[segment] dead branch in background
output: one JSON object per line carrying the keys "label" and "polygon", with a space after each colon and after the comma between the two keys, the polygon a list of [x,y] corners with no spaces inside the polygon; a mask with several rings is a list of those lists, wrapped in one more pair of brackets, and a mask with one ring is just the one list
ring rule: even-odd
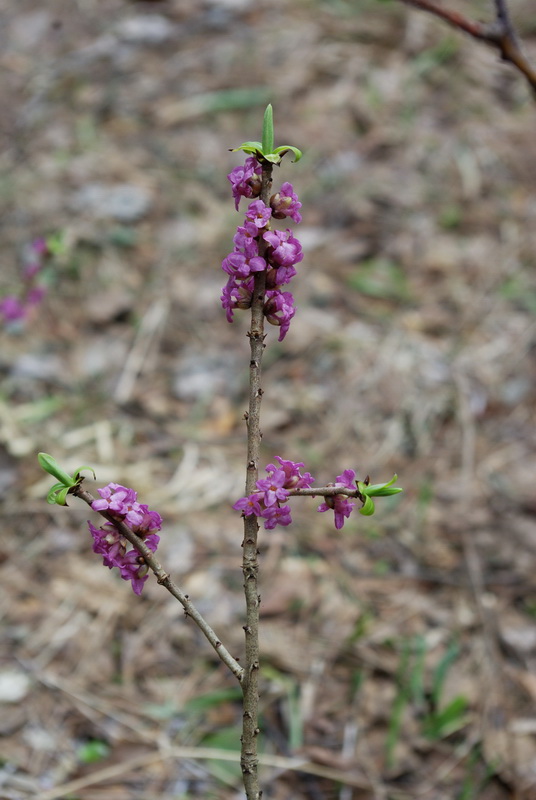
{"label": "dead branch in background", "polygon": [[482,41],[498,50],[502,59],[514,65],[518,71],[522,73],[528,82],[536,100],[536,69],[532,67],[522,52],[517,35],[511,22],[509,14],[505,0],[494,0],[496,14],[494,22],[484,23],[469,19],[457,12],[439,6],[432,0],[399,0],[405,4],[426,11],[448,22],[451,26],[468,34],[478,40]]}

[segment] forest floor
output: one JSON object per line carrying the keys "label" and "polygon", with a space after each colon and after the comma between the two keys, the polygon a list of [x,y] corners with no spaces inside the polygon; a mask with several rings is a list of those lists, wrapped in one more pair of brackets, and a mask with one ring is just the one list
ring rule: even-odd
{"label": "forest floor", "polygon": [[[228,325],[218,299],[226,277],[220,268],[238,222],[226,174],[243,159],[228,149],[259,137],[266,102],[274,105],[277,144],[296,144],[306,155],[297,165],[286,158],[274,181],[291,181],[303,204],[303,222],[295,231],[305,251],[292,286],[298,310],[283,343],[268,325],[263,380],[263,465],[277,456],[303,462],[321,486],[349,468],[377,483],[397,474],[404,493],[380,503],[373,518],[353,514],[340,532],[310,498],[293,500],[293,526],[261,532],[261,773],[264,800],[496,800],[536,798],[536,179],[535,106],[523,77],[486,48],[400,3],[375,0],[166,0],[146,3],[117,0],[21,0],[2,4],[0,197],[2,244],[0,298],[21,291],[21,268],[32,240],[45,235],[56,249],[42,275],[48,293],[24,320],[3,326],[0,356],[1,622],[0,661],[0,799],[172,800],[243,797],[238,766],[241,709],[238,685],[179,606],[150,578],[140,599],[92,553],[86,519],[99,517],[74,499],[66,510],[44,502],[52,480],[38,469],[36,452],[51,452],[66,469],[91,464],[100,487],[111,481],[136,488],[140,499],[165,517],[159,557],[235,656],[243,658],[242,522],[231,504],[243,494],[248,365],[247,312]],[[536,21],[532,0],[517,0],[511,10],[529,59],[536,63]],[[489,17],[491,2],[450,3],[477,18]]]}

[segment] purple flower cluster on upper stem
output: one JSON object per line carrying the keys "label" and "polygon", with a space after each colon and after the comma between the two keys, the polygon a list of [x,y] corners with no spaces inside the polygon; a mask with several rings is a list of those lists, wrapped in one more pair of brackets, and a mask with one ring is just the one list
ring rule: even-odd
{"label": "purple flower cluster on upper stem", "polygon": [[0,299],[0,318],[7,325],[19,322],[27,318],[31,312],[42,300],[46,292],[44,285],[36,285],[36,277],[42,270],[50,253],[46,240],[40,237],[31,242],[23,254],[21,285],[18,295],[12,294]]}
{"label": "purple flower cluster on upper stem", "polygon": [[[302,475],[299,470],[305,465],[301,462],[286,461],[276,455],[275,460],[279,462],[279,466],[270,463],[266,468],[268,478],[256,481],[257,491],[239,500],[233,505],[233,509],[242,511],[244,516],[254,515],[263,518],[265,529],[272,529],[278,524],[286,526],[292,522],[289,505],[282,505],[287,499],[291,490],[311,487],[314,481],[313,477],[307,472]],[[349,517],[355,505],[343,492],[332,496],[326,496],[324,501],[318,508],[319,513],[333,509],[335,516],[335,528],[342,529],[345,519]],[[343,488],[356,491],[356,474],[354,470],[348,469],[338,476],[335,483],[329,483],[328,487]]]}
{"label": "purple flower cluster on upper stem", "polygon": [[[155,532],[161,529],[162,518],[157,512],[149,510],[148,506],[137,502],[137,493],[132,489],[111,482],[105,487],[98,490],[100,497],[90,505],[94,511],[106,511],[129,526],[133,533],[140,537],[152,552],[156,551],[160,538]],[[123,580],[130,580],[135,594],[140,595],[148,575],[148,568],[141,554],[135,548],[127,549],[132,546],[112,522],[108,522],[98,529],[88,521],[89,528],[94,540],[93,551],[103,556],[103,564],[110,568],[117,567]]]}
{"label": "purple flower cluster on upper stem", "polygon": [[[300,242],[293,235],[290,229],[283,231],[271,231],[270,219],[283,219],[289,216],[296,224],[301,221],[300,209],[301,204],[290,183],[286,182],[276,194],[272,195],[268,206],[260,199],[253,200],[248,207],[243,225],[239,226],[233,239],[234,250],[223,259],[222,268],[229,277],[226,285],[222,291],[221,301],[229,322],[233,322],[234,310],[251,308],[254,285],[254,273],[266,270],[266,293],[264,307],[264,314],[268,322],[280,328],[279,342],[285,337],[295,312],[293,296],[289,291],[284,291],[280,288],[288,283],[296,274],[295,265],[302,261],[303,255]],[[261,191],[262,167],[254,156],[246,159],[245,164],[236,168],[227,176],[232,186],[232,191],[237,211],[241,197],[258,198]],[[259,245],[262,241],[262,256]]]}

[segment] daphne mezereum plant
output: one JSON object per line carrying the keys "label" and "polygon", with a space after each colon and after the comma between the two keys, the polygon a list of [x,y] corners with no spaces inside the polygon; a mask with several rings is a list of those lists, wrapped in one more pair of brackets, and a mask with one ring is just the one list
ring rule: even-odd
{"label": "daphne mezereum plant", "polygon": [[248,334],[250,345],[249,409],[246,414],[247,444],[245,495],[234,503],[233,508],[242,514],[244,527],[242,564],[246,604],[245,625],[245,657],[242,666],[230,653],[220,639],[155,557],[163,518],[138,501],[135,490],[113,483],[98,490],[99,498],[95,498],[83,488],[81,472],[92,467],[80,467],[71,475],[65,472],[50,455],[39,453],[39,464],[59,481],[50,489],[47,500],[64,506],[70,494],[85,501],[106,520],[99,529],[89,522],[94,551],[102,556],[105,567],[118,569],[122,579],[130,581],[134,592],[139,596],[151,570],[158,580],[182,605],[186,615],[197,624],[220,658],[240,683],[243,695],[243,724],[240,761],[247,800],[260,800],[262,794],[258,778],[258,751],[259,610],[260,606],[258,545],[259,519],[267,530],[291,524],[290,498],[298,496],[323,497],[318,512],[333,511],[335,526],[339,530],[359,502],[359,513],[367,516],[374,513],[374,497],[393,495],[402,490],[393,486],[396,475],[387,483],[371,484],[368,477],[358,480],[354,469],[345,469],[333,482],[321,487],[314,486],[314,480],[303,464],[276,456],[273,463],[266,466],[266,476],[259,478],[261,440],[260,413],[262,396],[261,377],[262,356],[265,345],[264,320],[279,328],[279,341],[284,340],[296,311],[292,294],[285,289],[297,273],[296,266],[303,258],[301,245],[290,229],[280,230],[271,227],[274,222],[290,219],[297,224],[301,221],[300,203],[292,185],[286,181],[276,192],[272,193],[272,170],[290,152],[297,162],[303,154],[294,146],[274,147],[272,108],[268,105],[264,118],[262,142],[249,141],[235,148],[248,154],[244,164],[228,174],[237,211],[242,198],[250,200],[243,223],[235,231],[233,251],[223,260],[222,267],[228,277],[221,299],[228,321],[232,322],[235,311],[250,309],[251,322]]}
{"label": "daphne mezereum plant", "polygon": [[47,266],[61,247],[61,240],[57,237],[52,236],[48,238],[38,237],[24,247],[22,254],[21,272],[17,290],[0,298],[0,323],[6,327],[15,330],[20,329],[26,319],[30,317],[35,309],[42,301],[46,293],[47,284],[45,275]]}

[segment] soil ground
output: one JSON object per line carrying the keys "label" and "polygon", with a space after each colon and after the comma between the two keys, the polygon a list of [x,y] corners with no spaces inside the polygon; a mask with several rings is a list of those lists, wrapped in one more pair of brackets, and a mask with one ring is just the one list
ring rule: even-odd
{"label": "soil ground", "polygon": [[[248,362],[247,313],[229,325],[218,301],[225,277],[220,268],[238,221],[225,175],[243,159],[228,149],[259,136],[264,106],[274,104],[277,142],[300,146],[306,155],[296,166],[285,160],[274,180],[292,182],[304,206],[298,235],[306,253],[293,284],[298,311],[284,342],[268,329],[263,398],[264,457],[301,460],[322,485],[349,467],[379,483],[397,473],[405,493],[382,502],[372,519],[354,514],[340,532],[310,499],[294,500],[292,527],[261,533],[263,797],[275,800],[458,800],[536,798],[536,493],[536,269],[536,160],[534,103],[523,78],[488,49],[399,3],[374,0],[168,0],[143,3],[114,0],[19,0],[1,5],[1,296],[19,291],[22,254],[36,236],[56,237],[58,251],[47,267],[48,293],[25,322],[5,327],[1,350],[0,437],[2,634],[0,656],[1,799],[166,800],[243,797],[236,763],[241,715],[236,683],[174,600],[150,579],[140,599],[92,553],[86,520],[94,515],[80,502],[53,508],[43,500],[52,482],[37,468],[36,452],[50,452],[68,469],[90,463],[101,486],[111,481],[131,486],[164,517],[160,559],[237,657],[243,656],[241,521],[231,505],[243,493]],[[536,60],[536,18],[531,0],[512,0],[511,10],[529,59]],[[489,18],[491,2],[453,3],[477,18]]]}

